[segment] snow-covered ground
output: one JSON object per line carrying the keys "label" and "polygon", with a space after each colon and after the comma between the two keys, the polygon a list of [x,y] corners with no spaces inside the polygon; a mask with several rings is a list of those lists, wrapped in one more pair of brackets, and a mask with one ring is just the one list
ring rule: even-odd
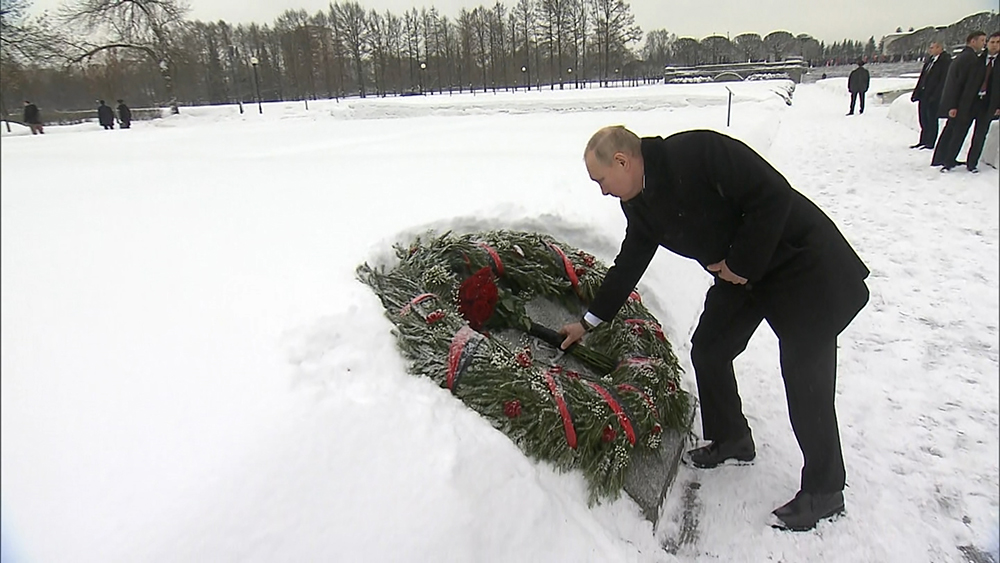
{"label": "snow-covered ground", "polygon": [[[181,115],[108,132],[93,124],[49,128],[43,137],[3,131],[2,155],[2,457],[3,561],[36,561],[874,561],[964,561],[963,547],[996,551],[998,516],[998,314],[998,172],[942,174],[928,166],[930,153],[905,148],[917,141],[915,110],[877,104],[875,92],[900,88],[901,79],[874,79],[865,115],[848,117],[845,78],[833,78],[797,87],[791,107],[779,96],[791,83],[759,82],[330,101],[257,106],[184,109]],[[593,130],[618,122],[643,135],[664,135],[690,128],[715,128],[747,141],[833,217],[871,269],[871,302],[841,337],[838,405],[848,473],[847,516],[801,535],[768,528],[768,513],[796,493],[801,459],[787,417],[774,336],[764,323],[736,365],[745,406],[759,449],[755,465],[704,471],[683,467],[655,531],[628,497],[588,509],[584,479],[526,459],[510,441],[447,392],[407,373],[377,298],[353,278],[358,263],[387,261],[391,245],[425,229],[514,227],[543,231],[612,261],[625,227],[620,208],[588,179],[582,149]],[[687,388],[694,390],[687,344],[710,280],[696,264],[661,250],[639,288],[685,362]],[[732,126],[726,128],[726,85],[733,90]]]}

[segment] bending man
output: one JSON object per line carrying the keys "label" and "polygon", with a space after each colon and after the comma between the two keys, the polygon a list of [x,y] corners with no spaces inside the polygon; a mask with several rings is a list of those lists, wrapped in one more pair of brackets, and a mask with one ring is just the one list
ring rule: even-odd
{"label": "bending man", "polygon": [[730,459],[749,461],[755,457],[755,448],[737,389],[733,363],[761,322],[766,319],[779,339],[781,368],[793,431],[804,456],[800,490],[793,500],[774,511],[782,528],[809,530],[820,520],[843,512],[845,475],[834,402],[835,396],[837,336],[868,301],[867,268],[831,220],[813,203],[791,187],[784,177],[744,143],[713,131],[687,131],[664,138],[640,138],[621,126],[602,128],[590,140],[585,151],[586,169],[605,195],[619,197],[628,225],[619,253],[582,321],[563,326],[564,348],[583,337],[587,329],[614,318],[645,271],[659,246],[698,261],[715,278],[692,340],[692,360],[697,381],[704,439],[711,443],[688,452],[687,461],[700,468],[712,468]]}

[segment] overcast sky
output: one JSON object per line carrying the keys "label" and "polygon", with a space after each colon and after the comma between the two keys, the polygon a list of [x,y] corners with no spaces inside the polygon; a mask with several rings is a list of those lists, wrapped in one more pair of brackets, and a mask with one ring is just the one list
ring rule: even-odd
{"label": "overcast sky", "polygon": [[[931,25],[948,25],[974,13],[997,10],[997,0],[767,0],[718,0],[714,2],[703,0],[632,0],[630,4],[639,26],[645,31],[662,28],[681,37],[690,36],[699,39],[712,34],[735,36],[745,32],[756,32],[763,36],[772,31],[785,30],[794,34],[807,33],[820,40],[830,42],[846,38],[861,40],[874,35],[876,41],[898,27],[919,29]],[[329,0],[189,0],[192,19],[207,21],[225,20],[230,23],[271,23],[285,9],[305,9],[310,15],[329,6]],[[487,0],[359,0],[364,7],[382,12],[388,9],[398,15],[413,7],[435,7],[444,15],[454,18],[462,7],[470,9],[478,5],[493,5]],[[61,4],[63,0],[33,0],[36,10],[51,9]],[[503,0],[507,6],[514,6],[517,0]]]}

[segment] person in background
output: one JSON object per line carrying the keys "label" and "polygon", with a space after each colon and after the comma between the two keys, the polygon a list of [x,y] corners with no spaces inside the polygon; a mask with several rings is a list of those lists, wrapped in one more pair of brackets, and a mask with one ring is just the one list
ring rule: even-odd
{"label": "person in background", "polygon": [[692,337],[691,357],[697,382],[704,439],[711,443],[687,452],[686,461],[699,468],[713,468],[729,460],[751,461],[757,453],[737,387],[733,363],[765,318],[779,340],[781,370],[792,428],[804,458],[799,492],[789,502],[773,511],[779,529],[810,530],[821,520],[843,513],[846,476],[835,409],[838,336],[868,301],[869,292],[864,281],[870,272],[832,220],[815,204],[791,186],[785,177],[745,143],[711,130],[682,131],[667,138],[641,138],[622,126],[605,127],[592,136],[583,155],[588,172],[604,193],[619,199],[628,224],[621,248],[582,320],[561,327],[563,350],[582,338],[589,329],[615,318],[660,246],[699,262],[715,279],[706,296],[703,312]]}
{"label": "person in background", "polygon": [[918,113],[921,130],[918,143],[909,148],[928,149],[934,149],[939,130],[939,106],[951,59],[950,55],[945,51],[940,41],[933,41],[928,48],[928,57],[923,66],[917,83],[911,96],[911,101],[918,102]]}
{"label": "person in background", "polygon": [[43,126],[40,117],[40,113],[36,105],[25,99],[24,104],[23,119],[25,124],[29,127],[33,135],[42,134],[44,133]]}
{"label": "person in background", "polygon": [[865,61],[859,57],[856,62],[858,67],[851,72],[848,79],[848,89],[851,95],[850,109],[847,115],[853,115],[855,110],[856,103],[860,97],[860,104],[859,113],[863,114],[865,106],[865,95],[869,88],[870,80],[870,76],[868,70],[864,68]]}
{"label": "person in background", "polygon": [[121,129],[129,129],[131,120],[131,111],[122,99],[117,99],[118,104],[117,108],[119,121]]}
{"label": "person in background", "polygon": [[114,121],[115,119],[113,109],[106,105],[104,100],[99,100],[98,115],[98,119],[101,126],[106,130],[112,130],[114,127]]}
{"label": "person in background", "polygon": [[958,166],[957,157],[975,117],[973,106],[977,101],[978,95],[985,73],[984,60],[979,56],[986,42],[986,34],[982,31],[974,31],[968,35],[964,49],[955,57],[950,66],[942,95],[940,107],[941,117],[947,117],[948,120],[938,140],[931,162],[931,166],[941,166],[944,173]]}
{"label": "person in background", "polygon": [[974,173],[978,173],[978,162],[983,150],[991,122],[995,119],[1000,118],[1000,68],[997,63],[997,59],[1000,54],[1000,32],[994,32],[989,37],[986,44],[986,51],[979,57],[985,60],[983,78],[976,98],[973,103],[972,111],[975,124],[971,144],[967,154],[966,163],[968,171]]}

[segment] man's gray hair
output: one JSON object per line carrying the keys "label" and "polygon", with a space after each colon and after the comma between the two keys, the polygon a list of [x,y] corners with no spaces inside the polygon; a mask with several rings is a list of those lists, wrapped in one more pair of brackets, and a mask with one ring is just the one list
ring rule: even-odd
{"label": "man's gray hair", "polygon": [[588,153],[593,153],[597,162],[604,165],[611,164],[615,153],[620,152],[633,157],[641,155],[641,142],[638,136],[623,126],[617,125],[605,127],[599,130],[590,138],[585,151],[584,159]]}

